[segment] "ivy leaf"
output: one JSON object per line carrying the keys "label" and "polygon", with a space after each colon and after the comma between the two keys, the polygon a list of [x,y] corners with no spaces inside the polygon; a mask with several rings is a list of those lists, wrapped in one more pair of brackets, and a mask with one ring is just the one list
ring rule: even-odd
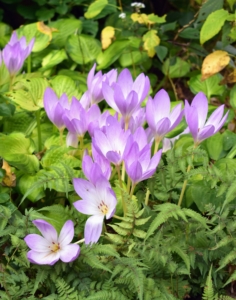
{"label": "ivy leaf", "polygon": [[149,57],[153,57],[156,54],[155,47],[159,45],[160,43],[160,38],[156,35],[157,31],[158,30],[151,30],[147,32],[143,37],[144,44],[144,48],[147,52]]}

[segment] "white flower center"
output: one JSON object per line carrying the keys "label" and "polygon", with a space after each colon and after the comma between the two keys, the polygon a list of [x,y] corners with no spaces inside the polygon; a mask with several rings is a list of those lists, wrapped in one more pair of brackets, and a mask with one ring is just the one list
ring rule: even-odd
{"label": "white flower center", "polygon": [[98,205],[98,209],[105,215],[108,213],[108,206],[103,202],[105,201],[100,201],[102,202]]}

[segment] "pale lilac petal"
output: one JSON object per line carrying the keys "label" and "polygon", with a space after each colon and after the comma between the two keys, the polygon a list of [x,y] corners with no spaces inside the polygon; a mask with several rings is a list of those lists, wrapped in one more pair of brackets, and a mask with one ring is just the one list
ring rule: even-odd
{"label": "pale lilac petal", "polygon": [[87,78],[87,83],[88,89],[91,89],[92,81],[94,77],[96,67],[96,63],[95,62],[92,68],[89,72]]}
{"label": "pale lilac petal", "polygon": [[85,229],[84,234],[85,240],[85,244],[96,243],[100,237],[101,236],[103,223],[104,215],[96,215],[89,217],[89,218],[85,224]]}
{"label": "pale lilac petal", "polygon": [[199,92],[194,98],[191,104],[191,107],[195,107],[197,109],[198,119],[198,127],[201,128],[204,126],[206,120],[208,109],[208,101],[204,93],[203,92]]}
{"label": "pale lilac petal", "polygon": [[127,173],[134,184],[135,184],[141,180],[142,176],[142,167],[139,161],[135,161],[132,165],[131,164],[127,170],[126,169]]}
{"label": "pale lilac petal", "polygon": [[218,132],[220,130],[227,119],[229,112],[228,110],[227,112],[224,117],[223,117],[221,121],[215,128],[215,132],[214,133]]}
{"label": "pale lilac petal", "polygon": [[56,242],[58,237],[57,231],[56,230],[52,225],[47,222],[43,220],[38,219],[38,220],[31,221],[33,222],[33,223],[38,229],[41,232],[45,239],[49,241],[50,242]]}
{"label": "pale lilac petal", "polygon": [[159,137],[163,137],[165,134],[169,132],[171,123],[169,119],[170,118],[165,118],[161,119],[161,120],[157,122],[156,127],[156,133],[155,135]]}
{"label": "pale lilac petal", "polygon": [[188,124],[189,129],[194,139],[195,142],[197,139],[198,134],[198,130],[200,129],[198,124],[198,113],[196,108],[194,107],[189,107],[187,111],[187,114],[185,115],[187,124]]}
{"label": "pale lilac petal", "polygon": [[24,239],[28,247],[35,251],[44,252],[49,252],[49,249],[51,245],[51,242],[50,242],[43,237],[37,234],[28,234]]}
{"label": "pale lilac petal", "polygon": [[47,252],[49,253],[42,252],[38,252],[31,250],[27,253],[27,257],[30,262],[41,265],[53,265],[59,260],[60,256],[59,251],[55,252]]}
{"label": "pale lilac petal", "polygon": [[111,145],[106,136],[101,130],[96,129],[94,132],[94,138],[92,140],[93,144],[97,151],[105,157],[106,157],[106,153],[111,149],[112,149]]}
{"label": "pale lilac petal", "polygon": [[116,165],[120,165],[122,161],[122,159],[121,155],[114,151],[108,151],[106,154],[106,158],[112,163]]}
{"label": "pale lilac petal", "polygon": [[80,212],[84,214],[91,215],[100,215],[104,216],[98,207],[98,206],[100,203],[99,199],[95,196],[97,198],[93,198],[86,200],[79,200],[73,203],[74,207]]}
{"label": "pale lilac petal", "polygon": [[200,130],[199,131],[197,139],[198,144],[199,143],[207,138],[208,138],[214,134],[215,128],[215,127],[211,125],[207,125],[209,126],[205,127]]}
{"label": "pale lilac petal", "polygon": [[154,110],[155,111],[151,112],[155,114],[155,121],[156,123],[161,119],[165,117],[169,117],[170,109],[170,99],[168,93],[163,89],[162,89],[158,92],[157,92],[154,98]]}
{"label": "pale lilac petal", "polygon": [[122,87],[123,94],[125,98],[126,98],[131,90],[133,83],[132,75],[131,75],[130,71],[126,68],[124,69],[123,69],[119,75],[117,80],[117,84]]}
{"label": "pale lilac petal", "polygon": [[66,144],[68,148],[70,146],[76,148],[78,147],[78,137],[76,133],[68,132],[66,139]]}
{"label": "pale lilac petal", "polygon": [[133,85],[132,89],[138,94],[139,98],[139,103],[140,103],[145,99],[149,92],[150,88],[150,82],[149,78],[142,73],[136,78],[136,79],[133,84]]}
{"label": "pale lilac petal", "polygon": [[102,85],[102,91],[105,99],[109,106],[113,108],[115,111],[119,112],[119,110],[114,100],[114,92],[113,90],[107,83],[103,82]]}
{"label": "pale lilac petal", "polygon": [[96,195],[96,191],[94,185],[90,182],[84,179],[80,178],[74,178],[73,181],[74,188],[76,192],[81,198],[85,200],[87,199],[94,198],[94,195]]}
{"label": "pale lilac petal", "polygon": [[71,220],[67,220],[69,221],[66,221],[62,228],[59,236],[58,241],[59,242],[61,247],[64,248],[64,246],[68,245],[72,240],[74,236],[74,225],[72,221]]}
{"label": "pale lilac petal", "polygon": [[211,115],[208,119],[205,125],[205,126],[212,125],[215,127],[217,127],[222,118],[224,111],[224,105],[222,105],[216,109]]}
{"label": "pale lilac petal", "polygon": [[66,263],[74,261],[79,255],[80,253],[80,249],[79,245],[75,244],[71,244],[64,247],[64,248],[60,250],[59,255],[60,253],[60,259],[64,262]]}

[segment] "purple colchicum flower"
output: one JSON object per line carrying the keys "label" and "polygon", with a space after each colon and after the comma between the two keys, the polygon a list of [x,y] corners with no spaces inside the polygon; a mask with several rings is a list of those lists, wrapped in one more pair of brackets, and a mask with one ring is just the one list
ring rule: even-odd
{"label": "purple colchicum flower", "polygon": [[88,181],[83,179],[77,178],[74,179],[73,182],[75,190],[82,199],[75,202],[74,205],[77,210],[81,213],[91,215],[86,222],[84,235],[85,239],[85,244],[96,243],[98,240],[102,232],[102,229],[104,216],[106,216],[106,219],[110,219],[114,215],[117,202],[115,195],[113,191],[110,187],[110,185],[106,178],[101,176],[97,181],[95,185]]}
{"label": "purple colchicum flower", "polygon": [[71,105],[69,110],[65,109],[63,117],[62,116],[64,123],[65,124],[69,132],[67,136],[67,146],[72,146],[77,147],[78,142],[78,138],[82,138],[88,129],[89,124],[95,120],[98,119],[101,114],[99,107],[96,104],[91,107],[86,111],[82,105],[77,99],[73,97],[72,100]]}
{"label": "purple colchicum flower", "polygon": [[128,150],[130,143],[127,143],[130,134],[130,130],[125,131],[121,128],[121,124],[117,121],[115,117],[111,116],[107,118],[107,125],[105,128],[105,133],[99,129],[95,129],[94,133],[94,137],[92,139],[92,144],[99,154],[103,155],[107,160],[116,165],[120,165],[124,158],[125,154]]}
{"label": "purple colchicum flower", "polygon": [[26,38],[22,36],[19,40],[15,31],[14,31],[9,42],[4,48],[2,51],[2,57],[5,64],[11,76],[14,76],[22,67],[25,60],[29,55],[31,52],[34,45],[35,38],[31,39],[31,40],[27,46]]}
{"label": "purple colchicum flower", "polygon": [[208,119],[206,123],[206,121],[208,110],[208,101],[203,92],[199,92],[194,98],[190,106],[186,100],[185,103],[185,116],[190,132],[193,137],[195,146],[196,146],[206,139],[213,135],[221,129],[226,120],[228,116],[228,111],[223,118],[224,109],[224,105],[222,105],[215,110]]}
{"label": "purple colchicum flower", "polygon": [[63,116],[65,112],[65,109],[69,109],[70,108],[70,104],[66,95],[67,94],[63,94],[59,100],[55,92],[49,87],[47,87],[44,94],[44,107],[48,117],[53,124],[60,130],[62,130],[65,128],[65,124],[63,120]]}
{"label": "purple colchicum flower", "polygon": [[132,182],[134,186],[135,185],[139,182],[147,179],[151,177],[154,173],[160,161],[162,150],[160,150],[151,158],[150,159],[151,153],[151,145],[149,144],[140,151],[139,147],[137,142],[134,142],[131,147],[129,153],[126,155],[125,160],[126,171]]}
{"label": "purple colchicum flower", "polygon": [[86,153],[83,157],[82,164],[82,169],[85,175],[90,182],[94,184],[94,186],[95,186],[98,179],[102,176],[103,176],[108,180],[109,180],[111,173],[111,168],[109,163],[105,158],[98,154],[94,148],[93,149],[93,153],[97,153],[95,154],[97,159],[99,159],[99,163],[98,164],[94,158],[94,163],[91,157],[87,154]]}
{"label": "purple colchicum flower", "polygon": [[170,113],[170,99],[166,91],[162,88],[155,96],[153,100],[149,97],[146,107],[146,119],[148,124],[152,131],[154,137],[157,142],[160,142],[165,135],[177,126],[180,122],[184,114],[184,110],[181,110],[181,104],[178,104]]}
{"label": "purple colchicum flower", "polygon": [[186,134],[188,134],[190,132],[188,126],[183,132],[176,136],[172,138],[164,138],[162,144],[163,144],[162,151],[164,153],[171,149],[175,142],[175,141],[179,139],[181,135]]}
{"label": "purple colchicum flower", "polygon": [[128,124],[130,118],[135,111],[139,109],[142,102],[148,94],[150,87],[150,82],[148,77],[143,74],[141,74],[137,77],[135,81],[133,81],[130,71],[128,69],[124,69],[119,75],[116,83],[113,83],[112,87],[105,82],[102,85],[102,89],[104,97],[106,101],[116,112],[120,113],[125,120],[125,124]]}
{"label": "purple colchicum flower", "polygon": [[87,85],[88,89],[85,93],[81,100],[83,106],[87,108],[94,104],[98,103],[104,99],[103,93],[102,90],[102,83],[105,82],[110,86],[116,81],[117,77],[117,70],[112,69],[112,70],[107,73],[103,75],[101,71],[100,71],[95,75],[96,64],[94,64],[94,65],[90,71],[87,78]]}
{"label": "purple colchicum flower", "polygon": [[59,259],[66,263],[75,260],[79,256],[80,250],[79,245],[75,244],[70,244],[74,236],[74,228],[73,223],[70,219],[65,223],[61,230],[59,238],[57,232],[53,226],[47,222],[43,220],[38,219],[33,221],[34,224],[42,234],[43,236],[36,234],[31,234],[27,235],[24,239],[27,245],[31,250],[27,253],[27,257],[30,262],[41,265],[54,265]]}

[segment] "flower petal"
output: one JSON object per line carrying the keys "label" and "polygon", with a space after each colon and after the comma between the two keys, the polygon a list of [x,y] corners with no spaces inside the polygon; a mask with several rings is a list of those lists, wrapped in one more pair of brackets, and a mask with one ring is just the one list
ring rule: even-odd
{"label": "flower petal", "polygon": [[91,215],[103,215],[98,207],[99,203],[99,199],[97,197],[87,201],[89,200],[79,200],[73,203],[74,207],[80,212],[84,214]]}
{"label": "flower petal", "polygon": [[198,119],[198,127],[201,128],[205,125],[205,123],[208,111],[208,101],[204,93],[203,92],[199,92],[194,98],[191,104],[191,107],[195,107],[197,109]]}
{"label": "flower petal", "polygon": [[33,223],[38,229],[41,232],[45,239],[49,241],[50,242],[57,242],[58,235],[56,230],[52,225],[45,221],[40,219],[36,220],[34,220]]}
{"label": "flower petal", "polygon": [[59,251],[55,252],[50,252],[44,253],[46,252],[39,252],[32,250],[31,250],[27,253],[27,257],[30,262],[41,265],[53,265],[59,260],[60,256]]}
{"label": "flower petal", "polygon": [[79,245],[75,244],[71,244],[66,246],[61,249],[59,253],[60,253],[60,258],[62,261],[67,263],[68,262],[74,261],[79,255],[80,253],[80,249]]}
{"label": "flower petal", "polygon": [[85,244],[96,243],[100,237],[102,230],[104,215],[94,215],[96,216],[91,216],[87,221],[85,225],[85,230],[84,234],[85,238]]}
{"label": "flower petal", "polygon": [[49,249],[52,243],[51,242],[47,240],[43,237],[37,234],[28,234],[24,239],[24,240],[29,248],[35,251],[40,252],[49,252]]}
{"label": "flower petal", "polygon": [[74,236],[74,225],[72,221],[71,220],[67,220],[69,221],[66,221],[61,230],[60,234],[58,238],[58,242],[59,242],[62,248],[63,248],[71,242]]}

